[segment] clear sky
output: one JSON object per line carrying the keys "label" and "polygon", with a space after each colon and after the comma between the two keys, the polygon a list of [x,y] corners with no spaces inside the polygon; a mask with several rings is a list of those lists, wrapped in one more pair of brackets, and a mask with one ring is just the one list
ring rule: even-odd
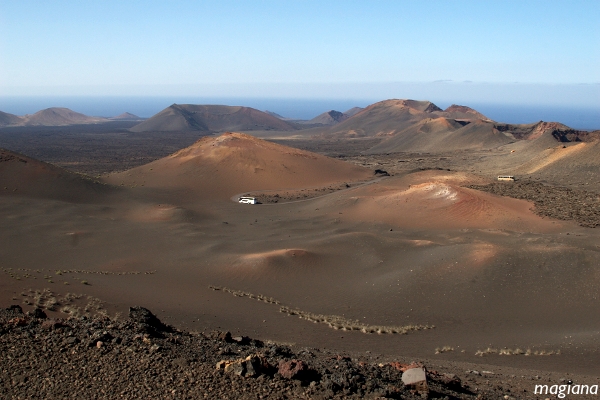
{"label": "clear sky", "polygon": [[[524,92],[540,89],[533,97],[547,98],[549,93],[592,102],[600,100],[600,1],[509,1],[478,0],[468,1],[330,1],[290,0],[268,1],[158,1],[0,0],[0,95],[195,95],[309,97],[397,97],[391,89],[416,88],[412,97],[424,99],[431,93],[462,94],[472,92],[476,96],[493,96],[493,88],[518,86]],[[419,97],[419,87],[425,88]]]}

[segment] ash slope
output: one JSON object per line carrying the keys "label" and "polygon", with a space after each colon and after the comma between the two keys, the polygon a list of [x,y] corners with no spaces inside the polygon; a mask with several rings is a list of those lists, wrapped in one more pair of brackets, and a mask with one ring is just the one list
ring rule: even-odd
{"label": "ash slope", "polygon": [[262,190],[288,188],[319,187],[336,183],[366,180],[374,175],[370,170],[320,155],[272,143],[241,133],[226,133],[218,137],[204,137],[194,144],[167,157],[137,168],[107,177],[107,182],[118,185],[137,186],[160,189],[176,189],[190,193],[196,199],[216,198],[227,199],[235,194],[252,190]]}
{"label": "ash slope", "polygon": [[453,151],[471,149],[477,150],[494,148],[513,142],[514,138],[509,134],[498,131],[493,123],[489,121],[478,120],[465,124],[453,119],[441,117],[433,119],[426,119],[418,122],[386,139],[366,152],[366,154],[371,154],[401,152],[432,152]]}
{"label": "ash slope", "polygon": [[100,182],[84,175],[76,174],[50,164],[39,161],[23,155],[6,150],[0,148],[0,196],[21,196],[45,199],[53,199],[74,202],[81,202],[98,201],[101,197],[114,191],[116,189],[108,187]]}
{"label": "ash slope", "polygon": [[558,123],[540,122],[535,124],[524,125],[502,126],[497,127],[513,135],[517,140],[507,145],[498,148],[480,163],[482,169],[498,174],[516,175],[520,178],[528,177],[564,185],[581,184],[585,185],[596,184],[600,178],[600,131],[589,132],[575,130]]}

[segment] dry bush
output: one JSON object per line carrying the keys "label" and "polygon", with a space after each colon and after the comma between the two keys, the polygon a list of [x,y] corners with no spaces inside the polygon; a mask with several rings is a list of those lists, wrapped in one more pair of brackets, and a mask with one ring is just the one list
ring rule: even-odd
{"label": "dry bush", "polygon": [[439,347],[435,349],[435,354],[439,354],[447,352],[451,352],[454,351],[454,348],[446,345],[446,346],[441,347],[441,348]]}
{"label": "dry bush", "polygon": [[529,347],[526,351],[519,348],[513,349],[508,348],[504,348],[499,350],[487,347],[489,348],[482,350],[476,350],[478,351],[474,354],[478,356],[483,356],[491,354],[494,354],[510,356],[510,355],[539,356],[560,355],[562,351],[558,350],[531,350]]}

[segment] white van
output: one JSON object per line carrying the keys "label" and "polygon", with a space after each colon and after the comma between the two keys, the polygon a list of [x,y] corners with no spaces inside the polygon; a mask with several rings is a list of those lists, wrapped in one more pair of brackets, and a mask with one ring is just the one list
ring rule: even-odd
{"label": "white van", "polygon": [[239,203],[246,204],[256,204],[258,203],[256,198],[254,197],[239,197],[238,200]]}
{"label": "white van", "polygon": [[515,177],[511,175],[499,175],[497,179],[499,180],[497,181],[515,181]]}

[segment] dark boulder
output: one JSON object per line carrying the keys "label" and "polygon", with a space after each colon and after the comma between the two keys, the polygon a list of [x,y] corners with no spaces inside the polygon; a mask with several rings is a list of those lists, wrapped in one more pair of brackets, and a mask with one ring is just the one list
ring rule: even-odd
{"label": "dark boulder", "polygon": [[0,309],[0,318],[5,319],[10,319],[18,317],[23,317],[24,315],[22,308],[18,305],[11,305],[11,306],[5,309]]}
{"label": "dark boulder", "polygon": [[47,317],[46,313],[41,309],[39,308],[35,308],[34,310],[27,313],[30,316],[37,319],[46,319]]}
{"label": "dark boulder", "polygon": [[173,331],[173,329],[159,320],[155,315],[146,308],[137,306],[129,308],[129,320],[134,323],[138,331],[142,333],[146,333],[152,336],[162,336],[163,333]]}
{"label": "dark boulder", "polygon": [[280,360],[278,367],[278,372],[283,378],[288,379],[293,379],[307,382],[310,381],[316,381],[320,379],[317,372],[309,368],[309,366],[302,360],[293,359],[288,361]]}
{"label": "dark boulder", "polygon": [[66,328],[68,327],[62,319],[48,319],[41,323],[41,325],[42,329],[51,330],[53,330],[61,328]]}

